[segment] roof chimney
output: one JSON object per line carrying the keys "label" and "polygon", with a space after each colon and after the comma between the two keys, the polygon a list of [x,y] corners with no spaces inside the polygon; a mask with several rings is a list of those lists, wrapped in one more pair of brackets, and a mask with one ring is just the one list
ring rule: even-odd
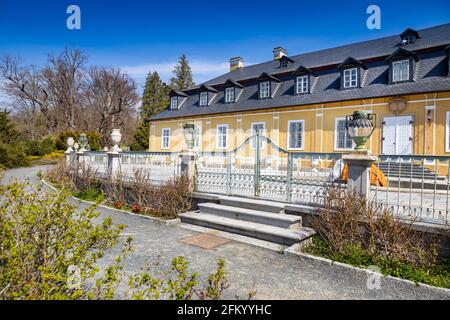
{"label": "roof chimney", "polygon": [[286,49],[285,49],[281,47],[277,47],[273,49],[274,59],[274,60],[278,60],[284,56],[288,55],[287,54],[287,53]]}
{"label": "roof chimney", "polygon": [[231,72],[244,67],[244,62],[242,58],[240,57],[235,57],[230,59],[230,72]]}

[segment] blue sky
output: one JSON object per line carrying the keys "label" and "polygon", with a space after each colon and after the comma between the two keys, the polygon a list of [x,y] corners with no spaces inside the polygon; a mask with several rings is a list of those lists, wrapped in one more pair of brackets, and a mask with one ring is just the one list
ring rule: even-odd
{"label": "blue sky", "polygon": [[[166,82],[171,76],[170,72],[180,54],[185,53],[191,62],[195,82],[199,83],[228,71],[228,58],[239,55],[243,57],[247,65],[272,59],[272,48],[283,45],[291,55],[315,50],[399,33],[408,27],[418,29],[450,22],[450,4],[449,0],[425,1],[408,0],[384,1],[346,0],[336,1],[282,1],[266,0],[250,1],[244,0],[210,1],[149,1],[129,0],[125,1],[47,0],[32,1],[0,0],[0,53],[18,54],[29,64],[44,64],[48,53],[58,53],[66,46],[79,48],[87,52],[89,63],[120,67],[136,79],[141,86],[148,70],[157,70]],[[381,30],[368,30],[366,26],[366,8],[372,4],[380,5],[382,18]],[[68,30],[66,26],[67,6],[75,4],[81,8],[81,30]]]}

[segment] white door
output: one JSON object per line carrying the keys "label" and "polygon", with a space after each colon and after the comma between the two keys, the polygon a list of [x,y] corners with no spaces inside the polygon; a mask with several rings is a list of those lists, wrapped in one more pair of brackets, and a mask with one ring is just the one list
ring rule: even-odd
{"label": "white door", "polygon": [[413,138],[412,133],[412,123],[413,119],[412,116],[400,116],[396,117],[385,117],[383,123],[383,149],[382,153],[388,155],[412,155],[412,142]]}

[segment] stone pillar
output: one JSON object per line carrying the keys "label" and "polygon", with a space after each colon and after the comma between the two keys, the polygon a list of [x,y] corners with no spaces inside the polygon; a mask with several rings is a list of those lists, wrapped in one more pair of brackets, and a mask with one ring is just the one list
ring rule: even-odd
{"label": "stone pillar", "polygon": [[76,152],[76,157],[79,170],[80,169],[85,168],[86,162],[85,160],[86,154],[84,153],[85,152],[80,150]]}
{"label": "stone pillar", "polygon": [[195,182],[196,168],[196,161],[197,157],[195,153],[192,151],[186,151],[181,154],[181,174],[185,177],[189,179],[190,185],[190,191],[194,191]]}
{"label": "stone pillar", "polygon": [[111,179],[115,179],[120,172],[121,168],[120,157],[120,152],[118,151],[109,151],[111,152],[107,152],[108,161],[107,165],[108,171],[108,175],[109,175]]}
{"label": "stone pillar", "polygon": [[112,179],[116,178],[118,174],[119,174],[121,169],[121,165],[120,160],[121,162],[120,152],[123,152],[122,151],[119,146],[121,139],[122,136],[120,132],[120,129],[113,129],[111,135],[110,135],[113,146],[110,152],[107,152],[108,158],[108,173]]}
{"label": "stone pillar", "polygon": [[75,157],[75,153],[73,147],[75,142],[72,136],[67,139],[67,145],[68,147],[66,151],[65,152],[66,165],[70,167],[73,163],[74,157]]}
{"label": "stone pillar", "polygon": [[370,169],[372,165],[377,159],[377,157],[369,155],[352,153],[354,154],[350,154],[344,155],[342,159],[347,163],[348,167],[348,187],[353,188],[361,194],[368,197],[370,190]]}

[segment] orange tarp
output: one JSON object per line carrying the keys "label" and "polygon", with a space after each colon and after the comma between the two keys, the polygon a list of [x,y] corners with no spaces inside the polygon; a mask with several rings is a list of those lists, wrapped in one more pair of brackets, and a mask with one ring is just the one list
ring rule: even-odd
{"label": "orange tarp", "polygon": [[[372,164],[371,169],[370,181],[371,185],[377,186],[383,186],[381,187],[387,186],[387,180],[383,172],[374,164]],[[348,164],[346,163],[343,170],[342,176],[342,180],[346,182],[348,181]]]}

